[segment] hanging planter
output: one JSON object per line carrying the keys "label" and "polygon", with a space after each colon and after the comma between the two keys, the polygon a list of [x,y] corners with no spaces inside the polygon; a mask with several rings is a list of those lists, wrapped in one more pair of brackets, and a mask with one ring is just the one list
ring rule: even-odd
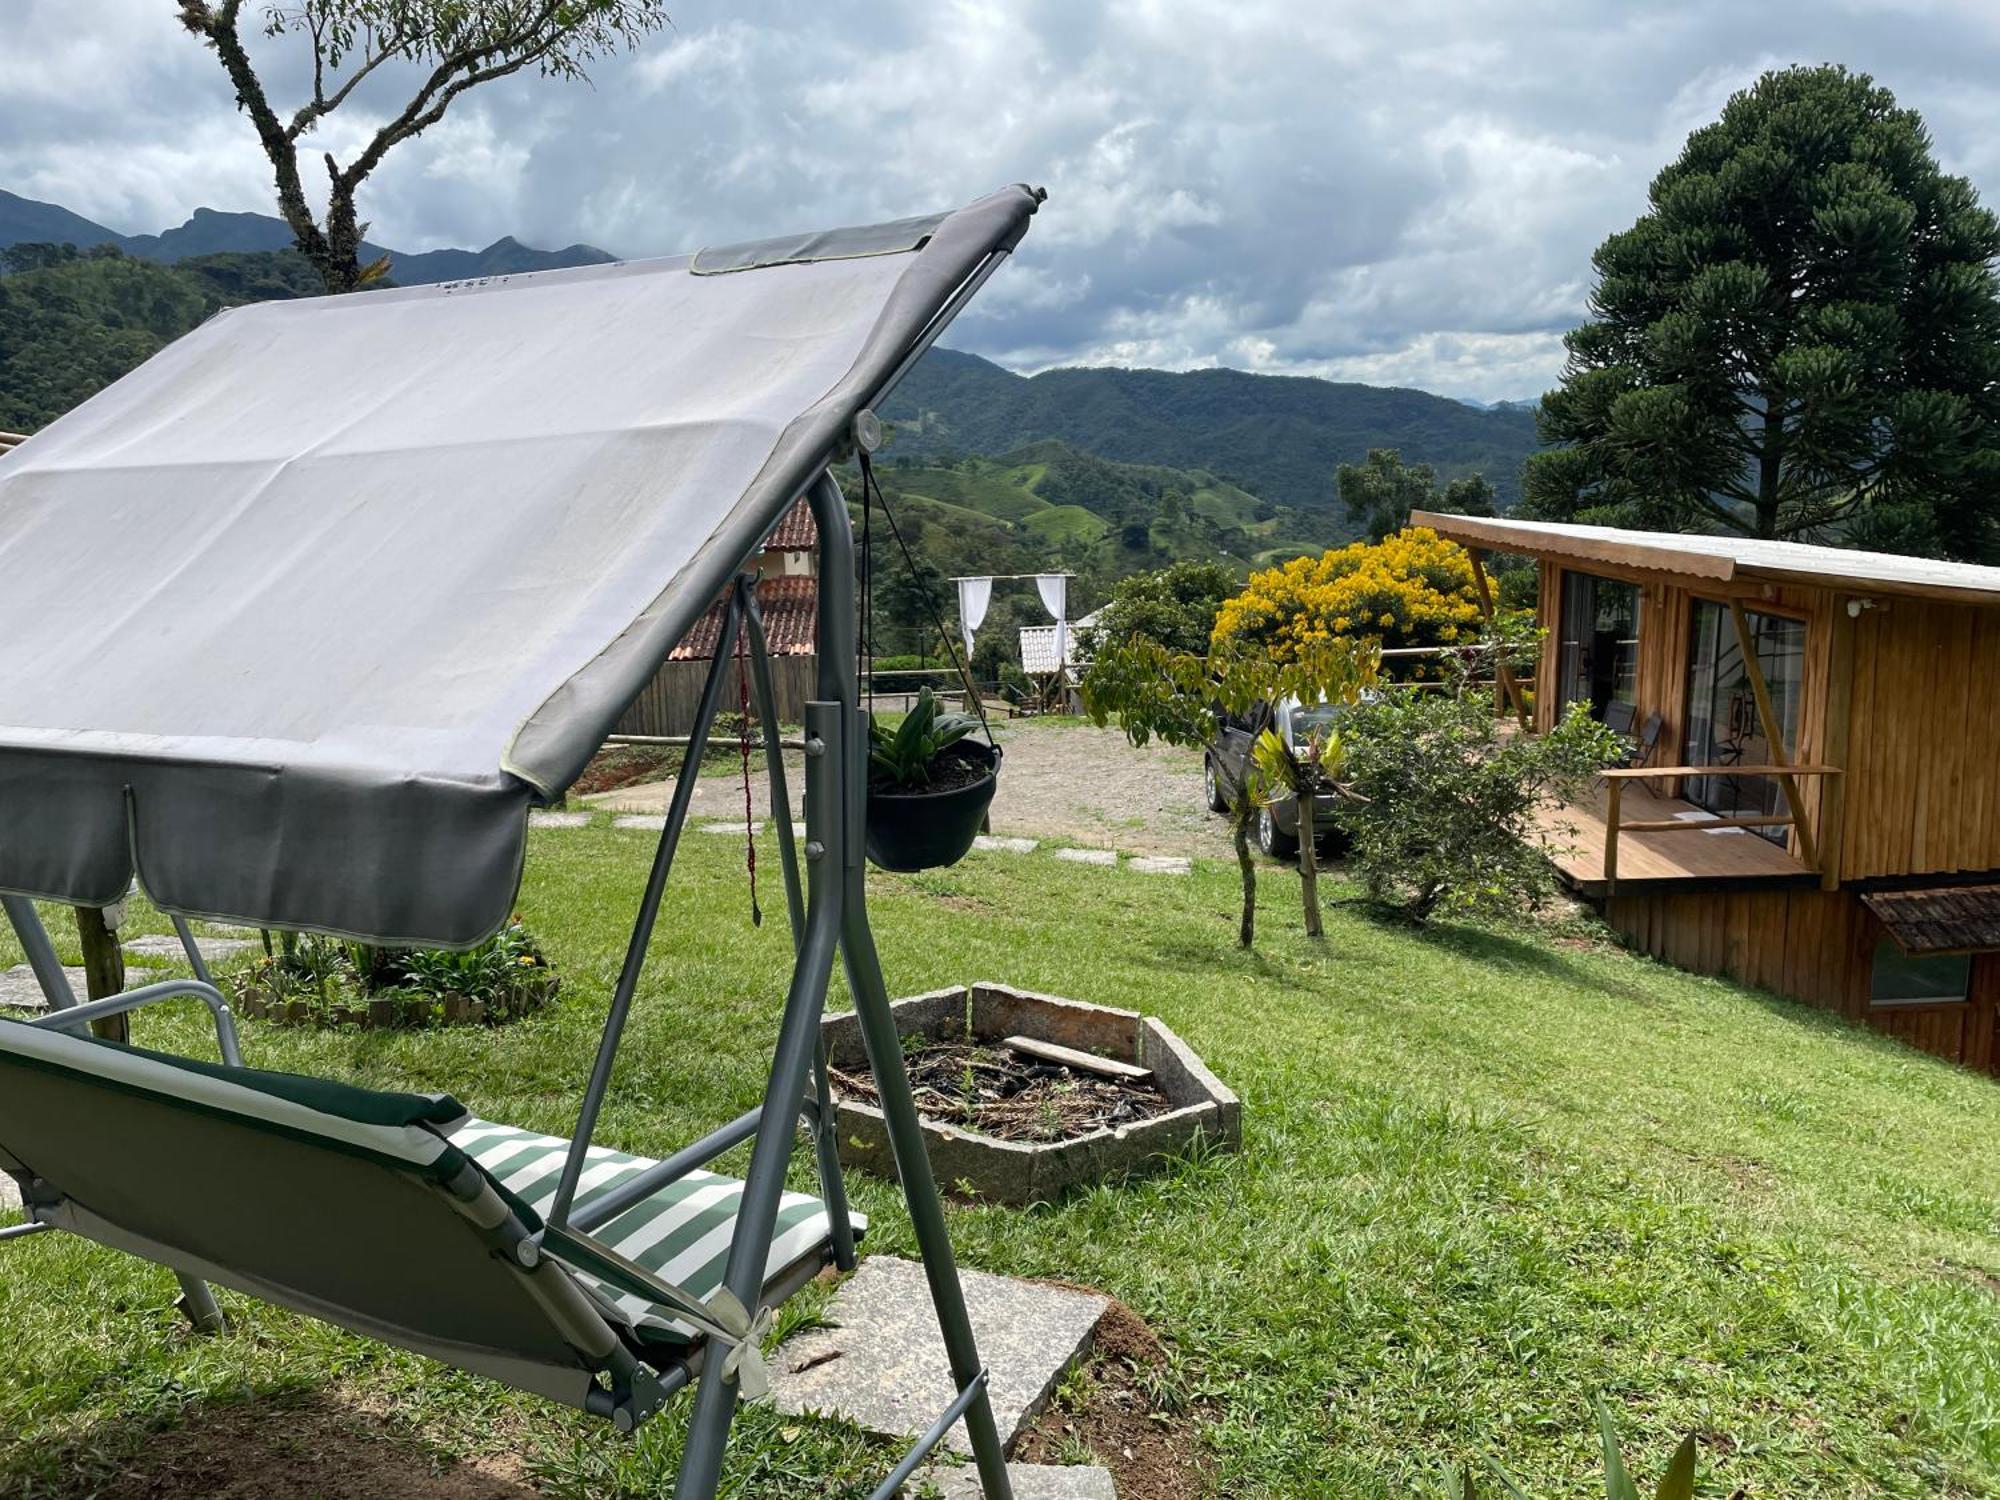
{"label": "hanging planter", "polygon": [[904,873],[953,865],[972,847],[996,790],[1000,753],[997,746],[968,738],[980,721],[965,714],[940,714],[933,693],[926,687],[900,726],[889,731],[870,721],[871,746],[865,841],[867,857],[881,869]]}

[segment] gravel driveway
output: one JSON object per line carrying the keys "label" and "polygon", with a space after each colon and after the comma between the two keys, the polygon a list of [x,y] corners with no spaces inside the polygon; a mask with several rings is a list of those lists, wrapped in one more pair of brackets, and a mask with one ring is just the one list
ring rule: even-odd
{"label": "gravel driveway", "polygon": [[[995,834],[1068,839],[1081,844],[1138,853],[1179,854],[1218,858],[1232,857],[1223,819],[1203,813],[1200,753],[1155,744],[1135,749],[1118,731],[1058,720],[1021,719],[994,723],[1005,757],[991,816]],[[738,776],[704,775],[696,787],[693,815],[701,819],[742,819],[744,794]],[[662,812],[673,794],[670,778],[584,798],[590,806],[622,812]],[[752,798],[759,818],[769,814],[764,775],[752,774]],[[802,762],[788,756],[788,780],[797,812]]]}

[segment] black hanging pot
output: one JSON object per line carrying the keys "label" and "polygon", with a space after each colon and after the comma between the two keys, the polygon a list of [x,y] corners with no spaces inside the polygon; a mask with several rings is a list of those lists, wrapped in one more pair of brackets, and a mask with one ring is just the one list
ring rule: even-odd
{"label": "black hanging pot", "polygon": [[932,764],[934,785],[917,789],[871,783],[868,791],[865,840],[866,856],[881,869],[906,873],[952,865],[967,853],[979,832],[996,789],[1000,755],[999,747],[975,742],[968,738],[949,746]]}

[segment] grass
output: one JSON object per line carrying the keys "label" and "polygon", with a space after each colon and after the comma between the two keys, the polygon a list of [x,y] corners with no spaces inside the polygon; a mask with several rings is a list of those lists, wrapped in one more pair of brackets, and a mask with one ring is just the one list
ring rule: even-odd
{"label": "grass", "polygon": [[[918,877],[870,876],[877,932],[896,993],[984,977],[1163,1015],[1245,1099],[1245,1149],[1026,1211],[956,1206],[952,1231],[967,1265],[1098,1285],[1133,1306],[1169,1343],[1170,1364],[1149,1380],[1162,1406],[1198,1411],[1218,1495],[1406,1497],[1448,1462],[1500,1461],[1536,1496],[1601,1495],[1589,1400],[1605,1395],[1637,1471],[1656,1473],[1682,1432],[1702,1434],[1702,1494],[1762,1499],[2000,1495],[2000,1132],[1994,1084],[1785,1002],[1675,973],[1580,935],[1408,929],[1374,921],[1339,888],[1323,948],[1300,936],[1294,883],[1271,874],[1256,953],[1232,947],[1236,873],[1223,863],[1177,881],[996,853]],[[0,1493],[75,1495],[224,1403],[329,1400],[392,1411],[431,1455],[510,1451],[553,1494],[596,1497],[668,1493],[685,1405],[629,1441],[568,1412],[225,1293],[238,1334],[202,1341],[179,1328],[163,1271],[53,1234],[0,1248]],[[490,1117],[566,1134],[652,841],[599,820],[585,830],[537,832],[520,906],[567,981],[557,1006],[507,1032],[320,1034],[246,1026],[252,1063],[337,1074],[392,1088],[448,1089]],[[600,1138],[628,1149],[661,1153],[757,1102],[788,960],[781,919],[750,928],[738,846],[688,839]],[[886,1454],[839,1425],[749,1413],[731,1450],[729,1494],[760,1499],[863,1494]],[[891,1187],[853,1177],[875,1252],[909,1253],[912,1237]],[[182,1010],[143,1018],[137,1040],[209,1054],[198,1016]]]}

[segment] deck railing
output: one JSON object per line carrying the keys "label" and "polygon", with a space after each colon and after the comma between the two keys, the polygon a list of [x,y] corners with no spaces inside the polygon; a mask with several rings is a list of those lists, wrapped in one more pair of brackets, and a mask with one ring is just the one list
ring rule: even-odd
{"label": "deck railing", "polygon": [[[1603,875],[1607,896],[1615,889],[1618,861],[1618,844],[1620,832],[1651,834],[1688,831],[1711,832],[1723,829],[1751,829],[1788,826],[1796,828],[1803,864],[1816,869],[1819,862],[1817,843],[1798,796],[1796,778],[1806,776],[1839,776],[1841,768],[1824,765],[1767,764],[1763,765],[1649,766],[1612,768],[1601,773],[1607,784]],[[1785,794],[1787,813],[1727,818],[1644,820],[1627,823],[1622,820],[1621,801],[1624,784],[1633,780],[1676,779],[1693,776],[1768,776],[1778,778]]]}

